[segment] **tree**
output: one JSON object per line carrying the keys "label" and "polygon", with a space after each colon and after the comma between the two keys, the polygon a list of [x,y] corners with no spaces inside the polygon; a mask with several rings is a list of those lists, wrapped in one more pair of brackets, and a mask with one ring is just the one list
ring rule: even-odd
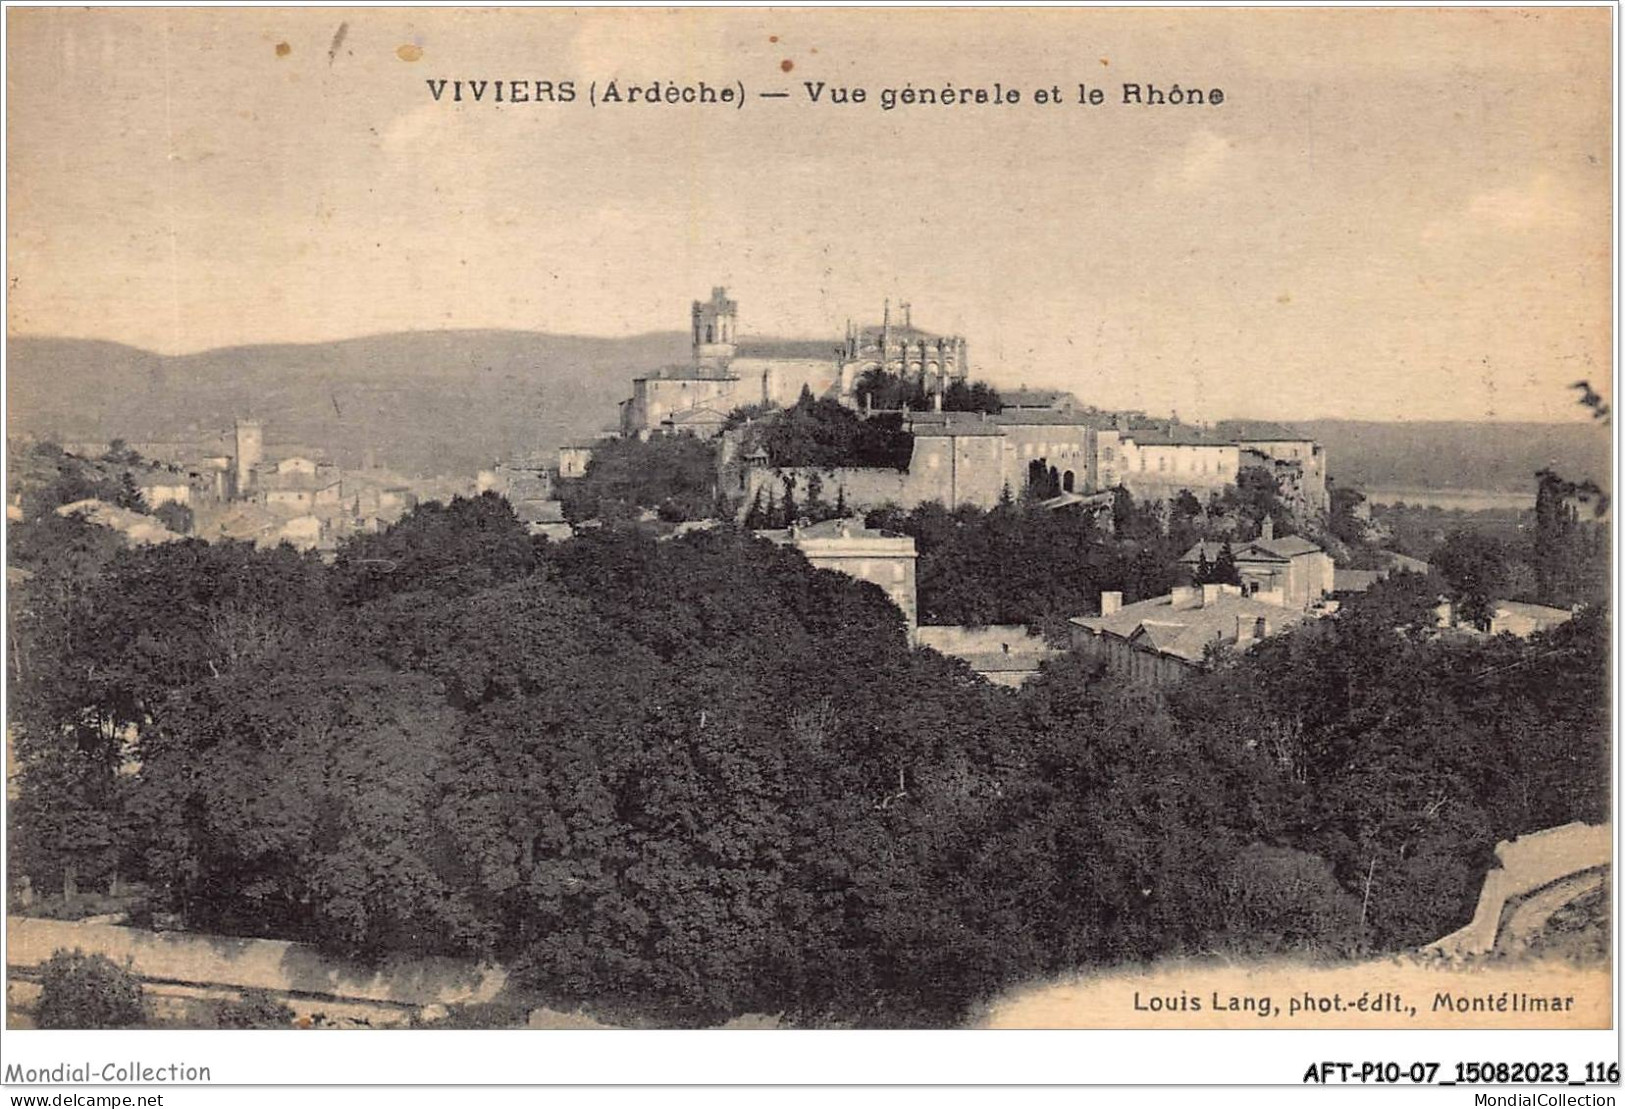
{"label": "tree", "polygon": [[290,1027],[294,1019],[294,1010],[268,991],[261,989],[247,989],[238,999],[222,1001],[218,1004],[216,1012],[216,1025],[223,1029],[277,1029]]}
{"label": "tree", "polygon": [[1203,544],[1199,553],[1198,563],[1194,573],[1194,583],[1198,585],[1210,583],[1213,579],[1213,567],[1207,556],[1205,543]]}
{"label": "tree", "polygon": [[1495,601],[1505,598],[1509,580],[1511,555],[1504,543],[1465,529],[1450,533],[1445,543],[1433,556],[1432,564],[1444,577],[1461,619],[1482,629],[1487,629]]}
{"label": "tree", "polygon": [[183,535],[190,534],[194,523],[194,513],[188,506],[167,500],[151,513],[171,531]]}
{"label": "tree", "polygon": [[34,1015],[39,1027],[49,1029],[105,1029],[137,1027],[145,1020],[143,993],[139,979],[103,955],[87,954],[77,948],[70,952],[59,948],[39,969],[40,992]]}
{"label": "tree", "polygon": [[787,474],[782,477],[784,494],[781,504],[781,510],[784,516],[787,526],[794,526],[800,518],[800,509],[795,498],[795,490],[796,480],[794,475]]}
{"label": "tree", "polygon": [[589,519],[624,519],[640,509],[665,509],[680,519],[702,519],[713,513],[717,494],[715,447],[710,443],[691,436],[675,435],[640,440],[635,438],[602,440],[594,446],[593,455],[583,476],[562,484],[560,493],[565,517],[573,523]]}
{"label": "tree", "polygon": [[148,509],[145,497],[131,472],[126,469],[120,476],[113,501],[117,506],[132,511],[145,513]]}
{"label": "tree", "polygon": [[1241,580],[1233,549],[1228,539],[1223,544],[1213,565],[1209,580],[1216,583],[1234,585],[1239,585]]}

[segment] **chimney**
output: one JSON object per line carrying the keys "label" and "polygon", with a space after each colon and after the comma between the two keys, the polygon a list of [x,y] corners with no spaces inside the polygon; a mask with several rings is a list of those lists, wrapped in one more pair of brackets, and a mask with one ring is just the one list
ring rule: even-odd
{"label": "chimney", "polygon": [[1102,616],[1110,616],[1116,614],[1122,608],[1122,591],[1103,591],[1100,596],[1100,612]]}
{"label": "chimney", "polygon": [[1263,522],[1261,530],[1261,539],[1268,542],[1274,538],[1274,531],[1273,518],[1267,515]]}
{"label": "chimney", "polygon": [[1222,592],[1222,585],[1218,583],[1204,583],[1201,587],[1201,602],[1203,607],[1207,607],[1219,599]]}

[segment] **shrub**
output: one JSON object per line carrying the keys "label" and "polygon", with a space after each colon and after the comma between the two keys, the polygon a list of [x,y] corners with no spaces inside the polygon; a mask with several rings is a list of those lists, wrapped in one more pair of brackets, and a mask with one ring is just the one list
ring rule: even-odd
{"label": "shrub", "polygon": [[295,1012],[289,1006],[263,989],[250,989],[244,991],[240,999],[222,1002],[216,1012],[217,1027],[224,1029],[278,1029],[292,1027]]}
{"label": "shrub", "polygon": [[58,949],[41,968],[41,992],[35,1019],[41,1028],[74,1029],[125,1028],[140,1025],[144,1018],[143,990],[136,976],[99,954],[86,955],[79,948],[71,952]]}
{"label": "shrub", "polygon": [[1228,946],[1240,952],[1252,954],[1300,953],[1348,955],[1361,945],[1360,901],[1341,887],[1333,875],[1331,864],[1321,857],[1294,849],[1256,844],[1241,851],[1221,883]]}

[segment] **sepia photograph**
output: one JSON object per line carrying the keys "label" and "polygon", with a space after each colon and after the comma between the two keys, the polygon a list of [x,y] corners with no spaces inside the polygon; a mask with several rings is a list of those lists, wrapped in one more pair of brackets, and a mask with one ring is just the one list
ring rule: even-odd
{"label": "sepia photograph", "polygon": [[[5,1085],[25,1089],[561,1080],[622,1051],[589,1031],[708,1034],[640,1075],[659,1082],[741,1054],[803,1059],[772,1081],[968,1081],[969,1071],[923,1069],[901,1030],[955,1033],[933,1050],[986,1062],[980,1081],[1617,1086],[1613,701],[1615,8],[1512,8],[543,8],[8,7],[5,13]],[[583,1055],[540,1077],[492,1036],[471,1038],[481,1077],[449,1072],[448,1031],[528,1032],[534,1049]],[[1038,1030],[1075,1032],[1091,1058],[1018,1069],[985,1052],[1036,1050]],[[858,1033],[889,1065],[808,1043],[807,1031]],[[1182,1063],[1098,1047],[1132,1044],[1201,1043]],[[174,1032],[125,1051],[83,1031]],[[1415,1030],[1537,1036],[1408,1041]]]}

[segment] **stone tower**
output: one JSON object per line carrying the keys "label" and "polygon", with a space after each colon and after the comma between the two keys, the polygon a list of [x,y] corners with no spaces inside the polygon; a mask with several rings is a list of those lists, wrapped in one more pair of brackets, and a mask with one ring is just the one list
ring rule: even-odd
{"label": "stone tower", "polygon": [[734,355],[736,347],[737,303],[727,298],[725,287],[714,287],[709,302],[694,301],[692,308],[692,336],[695,367],[719,371],[724,370]]}
{"label": "stone tower", "polygon": [[263,433],[261,423],[256,420],[239,419],[234,422],[234,466],[233,473],[234,485],[233,496],[240,498],[246,496],[251,487],[253,469],[263,458]]}

